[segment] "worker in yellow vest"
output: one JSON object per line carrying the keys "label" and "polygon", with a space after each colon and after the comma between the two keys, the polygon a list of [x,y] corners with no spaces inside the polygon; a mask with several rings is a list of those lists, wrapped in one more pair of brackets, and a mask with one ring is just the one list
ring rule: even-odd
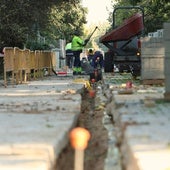
{"label": "worker in yellow vest", "polygon": [[72,49],[71,43],[72,44],[70,41],[69,43],[67,43],[65,47],[66,55],[66,66],[67,64],[68,68],[72,68],[73,66],[73,61],[74,57],[73,59],[74,55]]}
{"label": "worker in yellow vest", "polygon": [[79,74],[81,74],[82,70],[81,66],[80,55],[82,52],[85,45],[86,47],[86,45],[89,40],[90,39],[86,39],[85,41],[80,38],[80,33],[77,31],[75,31],[72,41],[72,50],[74,54],[74,62],[73,73],[74,75]]}

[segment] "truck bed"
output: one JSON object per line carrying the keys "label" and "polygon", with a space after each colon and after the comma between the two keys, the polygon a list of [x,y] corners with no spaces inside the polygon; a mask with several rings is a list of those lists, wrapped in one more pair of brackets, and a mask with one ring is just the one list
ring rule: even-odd
{"label": "truck bed", "polygon": [[144,28],[143,19],[142,15],[138,13],[136,13],[136,14],[129,18],[130,19],[125,20],[123,24],[120,26],[107,33],[101,37],[99,41],[102,43],[109,42],[121,41],[128,40],[133,37],[141,33]]}

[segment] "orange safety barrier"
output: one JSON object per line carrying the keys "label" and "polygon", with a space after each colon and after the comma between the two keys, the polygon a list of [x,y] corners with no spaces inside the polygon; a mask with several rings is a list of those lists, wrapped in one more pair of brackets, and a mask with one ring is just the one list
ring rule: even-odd
{"label": "orange safety barrier", "polygon": [[29,55],[30,63],[30,70],[31,74],[30,72],[30,79],[32,76],[35,80],[36,75],[36,71],[35,73],[36,69],[35,71],[36,64],[35,60],[36,62],[35,57],[35,51],[30,51],[30,57]]}
{"label": "orange safety barrier", "polygon": [[30,50],[28,49],[24,49],[26,50],[22,50],[22,70],[24,74],[24,81],[25,83],[28,79],[29,77],[30,79]]}
{"label": "orange safety barrier", "polygon": [[40,61],[39,63],[40,57],[40,52],[41,51],[37,50],[35,52],[35,69],[34,67],[35,71],[35,76],[36,78],[40,77],[40,70],[39,65]]}
{"label": "orange safety barrier", "polygon": [[53,53],[49,51],[44,51],[43,54],[43,66],[47,71],[49,74],[52,72],[52,69],[54,65],[51,64],[57,62],[52,60],[56,60],[55,59],[54,53]]}
{"label": "orange safety barrier", "polygon": [[6,88],[7,84],[7,73],[9,73],[9,71],[12,75],[12,84],[14,84],[14,49],[11,47],[5,47],[3,51],[4,51],[4,85]]}
{"label": "orange safety barrier", "polygon": [[56,56],[55,52],[51,52],[50,55],[50,69],[51,73],[53,68],[55,71],[57,61],[56,60]]}
{"label": "orange safety barrier", "polygon": [[22,50],[17,47],[5,47],[4,50],[4,82],[5,88],[7,85],[7,75],[12,75],[11,81],[12,79],[12,82],[13,86],[15,81],[16,83],[16,84],[25,82],[29,79],[30,81],[33,76],[34,80],[36,78],[43,77],[44,75],[44,71],[47,70],[48,74],[49,75],[50,75],[52,71],[51,71],[54,65],[52,65],[52,61],[55,61],[56,63],[55,57],[55,53],[50,51],[41,51],[37,50],[35,51],[31,51],[28,49],[26,49]]}
{"label": "orange safety barrier", "polygon": [[30,73],[30,57],[29,59],[30,54],[30,50],[28,49],[22,50],[16,47],[14,49],[15,58],[14,67],[17,71],[18,73],[18,80],[21,84],[24,80],[25,83],[27,80],[28,76]]}

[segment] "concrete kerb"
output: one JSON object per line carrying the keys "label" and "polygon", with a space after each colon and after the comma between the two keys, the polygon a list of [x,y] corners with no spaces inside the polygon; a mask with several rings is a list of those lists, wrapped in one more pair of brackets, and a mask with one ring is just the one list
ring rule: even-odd
{"label": "concrete kerb", "polygon": [[142,169],[147,170],[153,169],[155,170],[168,169],[170,166],[170,157],[169,146],[170,136],[168,130],[170,128],[169,122],[170,118],[168,113],[170,108],[169,104],[163,101],[159,103],[157,99],[163,99],[164,89],[163,91],[161,87],[153,89],[148,87],[142,90],[138,89],[134,90],[132,94],[128,94],[120,95],[114,91],[117,87],[116,83],[113,89],[112,109],[108,114],[112,113],[113,121],[114,133],[113,133],[117,138],[118,142],[120,142],[120,150],[122,158],[122,167],[126,167],[127,170],[138,170]]}
{"label": "concrete kerb", "polygon": [[75,83],[72,79],[54,79],[39,81],[34,81],[24,85],[18,85],[14,87],[0,88],[0,133],[1,137],[0,142],[0,169],[6,170],[15,169],[19,170],[23,169],[36,170],[52,170],[57,158],[62,150],[68,142],[68,134],[71,128],[75,127],[81,110],[81,97],[80,92],[83,92],[85,86],[84,82]]}

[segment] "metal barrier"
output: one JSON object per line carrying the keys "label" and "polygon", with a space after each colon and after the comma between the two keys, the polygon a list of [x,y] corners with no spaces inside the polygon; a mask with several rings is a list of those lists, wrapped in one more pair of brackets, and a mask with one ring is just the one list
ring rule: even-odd
{"label": "metal barrier", "polygon": [[26,82],[29,80],[39,78],[43,78],[44,74],[44,70],[46,70],[46,74],[47,72],[50,76],[52,72],[52,68],[55,67],[55,64],[51,64],[56,62],[53,62],[51,61],[55,61],[55,56],[54,52],[48,51],[41,51],[37,50],[35,51],[31,51],[28,49],[26,49],[22,50],[17,47],[5,47],[4,50],[4,86],[7,87],[7,78],[11,78],[11,81],[12,85],[17,84],[21,84]]}
{"label": "metal barrier", "polygon": [[7,84],[7,72],[11,72],[12,79],[10,80],[12,80],[12,84],[14,84],[14,71],[15,73],[14,64],[15,61],[14,56],[15,56],[14,53],[14,49],[10,47],[5,47],[4,50],[4,85],[6,88]]}

